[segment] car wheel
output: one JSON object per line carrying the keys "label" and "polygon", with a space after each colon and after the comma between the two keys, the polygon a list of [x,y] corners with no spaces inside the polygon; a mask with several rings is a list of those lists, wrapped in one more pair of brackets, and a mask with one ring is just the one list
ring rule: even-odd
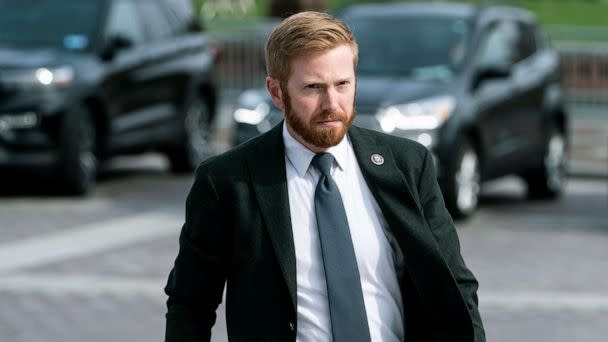
{"label": "car wheel", "polygon": [[457,156],[444,184],[443,189],[445,202],[448,209],[455,218],[465,218],[470,216],[477,208],[479,199],[480,187],[480,168],[478,155],[475,149],[468,143],[464,143],[458,151]]}
{"label": "car wheel", "polygon": [[525,174],[524,179],[528,187],[528,197],[533,198],[555,198],[560,195],[565,185],[567,176],[567,148],[566,139],[564,133],[556,129],[553,129],[547,142],[543,162],[541,166]]}
{"label": "car wheel", "polygon": [[170,161],[171,171],[177,173],[191,172],[205,159],[210,156],[210,146],[209,142],[210,132],[210,118],[209,107],[207,103],[199,97],[195,97],[186,106],[184,118],[184,133],[180,145],[176,148],[168,152],[168,157]]}
{"label": "car wheel", "polygon": [[97,159],[95,154],[96,140],[96,132],[90,111],[85,108],[81,107],[67,113],[64,119],[63,126],[60,150],[60,172],[59,176],[62,180],[61,184],[63,185],[62,192],[74,195],[83,195],[90,191],[95,184],[97,172]]}

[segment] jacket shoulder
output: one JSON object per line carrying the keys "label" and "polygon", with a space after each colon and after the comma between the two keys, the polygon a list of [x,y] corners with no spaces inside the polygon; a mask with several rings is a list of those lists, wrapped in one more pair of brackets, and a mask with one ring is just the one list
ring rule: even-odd
{"label": "jacket shoulder", "polygon": [[399,160],[409,161],[408,165],[417,162],[422,163],[429,153],[428,148],[421,144],[413,140],[403,137],[399,137],[381,132],[355,126],[350,127],[353,129],[355,134],[363,134],[368,136],[376,142],[376,144],[389,147],[395,157]]}
{"label": "jacket shoulder", "polygon": [[209,158],[201,163],[196,170],[197,175],[205,174],[219,178],[223,178],[242,177],[246,172],[246,166],[247,160],[256,155],[260,158],[264,158],[268,156],[259,154],[269,150],[271,146],[281,142],[276,140],[276,133],[274,129],[270,131],[253,138],[234,147],[229,150],[215,156]]}

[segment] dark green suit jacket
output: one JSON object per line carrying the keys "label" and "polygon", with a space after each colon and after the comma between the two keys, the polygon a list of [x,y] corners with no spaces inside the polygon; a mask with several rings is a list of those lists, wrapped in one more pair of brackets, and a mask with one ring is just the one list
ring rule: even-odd
{"label": "dark green suit jacket", "polygon": [[[281,124],[270,131],[200,165],[186,203],[186,219],[180,237],[180,249],[166,287],[168,312],[166,316],[166,342],[208,341],[226,283],[226,315],[228,334],[230,341],[296,341],[296,262],[289,209],[288,196]],[[414,142],[352,126],[348,133],[364,177],[404,255],[406,271],[401,287],[404,304],[406,341],[477,342],[485,341],[476,292],[479,284],[462,259],[457,234],[450,216],[446,211],[436,178],[431,154],[422,146]],[[381,154],[386,161],[381,165],[374,165],[370,159],[373,153]]]}

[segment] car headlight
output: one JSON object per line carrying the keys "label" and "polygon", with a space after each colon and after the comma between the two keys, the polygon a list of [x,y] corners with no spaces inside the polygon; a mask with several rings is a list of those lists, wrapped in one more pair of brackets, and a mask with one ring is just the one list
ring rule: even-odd
{"label": "car headlight", "polygon": [[62,67],[13,70],[5,71],[2,74],[2,82],[6,85],[11,85],[17,88],[22,89],[38,88],[43,87],[54,86],[58,88],[66,88],[71,84],[74,78],[74,71],[72,67],[66,66],[60,66]]}
{"label": "car headlight", "polygon": [[396,129],[407,130],[432,130],[437,128],[443,124],[451,115],[455,106],[455,100],[453,96],[442,96],[432,97],[409,103],[389,106],[381,109],[377,112],[376,117],[383,131],[388,133],[392,132]]}
{"label": "car headlight", "polygon": [[253,125],[257,125],[263,121],[266,117],[270,111],[270,107],[267,103],[263,102],[258,104],[255,108],[251,109],[243,108],[238,108],[234,113],[234,118],[236,122],[243,123]]}

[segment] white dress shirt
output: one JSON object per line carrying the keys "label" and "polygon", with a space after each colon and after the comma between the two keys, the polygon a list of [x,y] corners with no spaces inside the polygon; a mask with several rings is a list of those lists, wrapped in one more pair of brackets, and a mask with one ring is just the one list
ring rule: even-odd
{"label": "white dress shirt", "polygon": [[[349,139],[345,137],[339,144],[328,149],[335,159],[331,174],[340,191],[346,213],[361,281],[370,334],[373,341],[403,341],[403,307],[397,270],[403,270],[403,257],[389,231],[383,216],[363,177]],[[315,154],[293,138],[286,128],[284,122],[283,131],[286,157],[285,157],[289,202],[296,258],[297,288],[297,342],[317,342],[332,341],[330,317],[327,296],[326,282],[314,207],[314,193],[320,174],[310,163]]]}

